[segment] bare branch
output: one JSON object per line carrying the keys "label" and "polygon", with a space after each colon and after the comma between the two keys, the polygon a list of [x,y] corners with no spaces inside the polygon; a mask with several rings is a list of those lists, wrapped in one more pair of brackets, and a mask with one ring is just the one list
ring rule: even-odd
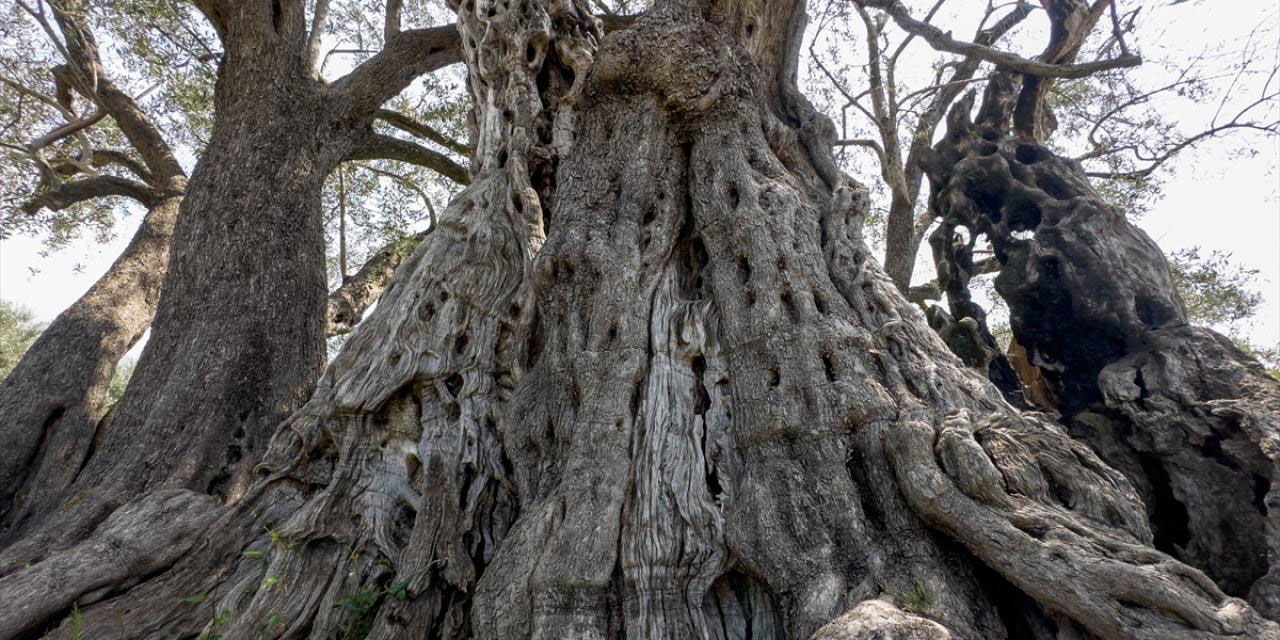
{"label": "bare branch", "polygon": [[320,77],[319,53],[321,41],[326,23],[330,0],[316,0],[312,21],[308,35],[306,52],[308,65],[314,77]]}
{"label": "bare branch", "polygon": [[1105,70],[1136,66],[1141,63],[1141,58],[1133,54],[1123,54],[1114,58],[1079,64],[1052,64],[1030,59],[975,43],[956,40],[948,33],[930,24],[914,19],[899,0],[861,0],[867,6],[877,8],[885,12],[903,29],[922,38],[937,50],[973,57],[1005,67],[1023,74],[1045,78],[1080,78]]}
{"label": "bare branch", "polygon": [[869,148],[874,150],[882,163],[885,161],[884,152],[883,148],[879,142],[871,139],[845,139],[835,141],[833,146],[859,146]]}
{"label": "bare branch", "polygon": [[111,116],[152,173],[157,179],[185,181],[185,173],[159,129],[141,108],[135,99],[117,87],[103,72],[95,39],[83,21],[83,17],[63,10],[55,4],[54,14],[66,43],[65,48],[71,79],[80,92],[95,102]]}
{"label": "bare branch", "polygon": [[105,110],[99,108],[94,113],[62,125],[27,144],[28,153],[36,154],[42,149],[67,137],[75,134],[99,122],[107,115]]}
{"label": "bare branch", "polygon": [[402,0],[387,0],[384,19],[384,41],[389,41],[393,37],[401,32],[401,24]]}
{"label": "bare branch", "polygon": [[428,212],[432,227],[436,225],[438,221],[436,212],[430,198],[424,190],[417,185],[414,181],[403,175],[380,169],[370,165],[359,163],[353,163],[358,167],[375,174],[390,178],[405,188],[415,192],[419,196]]}
{"label": "bare branch", "polygon": [[1180,152],[1204,140],[1234,129],[1256,130],[1274,135],[1280,132],[1280,121],[1263,124],[1247,122],[1242,123],[1234,121],[1223,125],[1216,126],[1186,138],[1154,157],[1144,157],[1136,147],[1129,145],[1115,150],[1113,152],[1132,151],[1139,160],[1150,163],[1144,168],[1126,172],[1085,172],[1087,177],[1102,179],[1134,180],[1148,177],[1158,168],[1174,158]]}
{"label": "bare branch", "polygon": [[82,157],[55,159],[51,163],[59,175],[63,177],[70,177],[83,171],[82,165],[87,162],[97,169],[107,166],[118,166],[127,170],[143,182],[149,184],[154,184],[154,178],[143,164],[123,150],[96,148],[92,150],[91,158]]}
{"label": "bare branch", "polygon": [[375,117],[386,122],[390,125],[409,134],[430,140],[455,152],[466,156],[472,152],[472,148],[465,144],[461,143],[446,136],[430,126],[401,113],[386,109],[379,109]]}
{"label": "bare branch", "polygon": [[471,182],[467,169],[442,154],[412,142],[381,134],[372,134],[356,146],[346,160],[361,160],[384,159],[400,161],[428,168],[459,184],[466,185]]}
{"label": "bare branch", "polygon": [[389,283],[397,267],[435,227],[408,238],[393,241],[373,254],[357,273],[346,279],[340,288],[330,294],[328,299],[326,337],[332,337],[349,333],[361,320],[365,312],[381,295]]}
{"label": "bare branch", "polygon": [[122,196],[131,198],[148,207],[153,206],[163,195],[159,190],[129,179],[107,175],[100,175],[79,180],[68,181],[49,186],[40,192],[21,208],[26,212],[34,213],[43,208],[58,211],[83,201],[106,196]]}

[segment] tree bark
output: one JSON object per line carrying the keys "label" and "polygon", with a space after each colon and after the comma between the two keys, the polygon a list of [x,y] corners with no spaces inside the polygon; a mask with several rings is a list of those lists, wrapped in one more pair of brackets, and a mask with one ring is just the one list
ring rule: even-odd
{"label": "tree bark", "polygon": [[375,252],[354,275],[348,276],[344,275],[342,284],[338,289],[329,294],[326,315],[326,337],[330,338],[349,333],[362,319],[365,313],[379,298],[389,284],[396,269],[401,263],[432,230],[424,232],[405,238],[395,240]]}
{"label": "tree bark", "polygon": [[[1280,537],[1275,502],[1280,431],[1280,385],[1225,338],[1209,330],[1189,326],[1162,253],[1155,243],[1092,190],[1079,164],[1063,159],[1026,137],[1011,135],[1004,119],[985,117],[969,122],[970,99],[951,115],[947,136],[929,163],[938,206],[950,228],[960,225],[989,238],[1003,267],[994,282],[1009,307],[1014,336],[1044,379],[1072,433],[1090,444],[1110,465],[1126,474],[1143,498],[1157,547],[1205,571],[1229,594],[1245,597],[1268,616],[1280,616]],[[1003,98],[992,95],[985,102],[983,114],[996,114]]]}
{"label": "tree bark", "polygon": [[104,413],[107,390],[118,361],[145,334],[154,314],[168,260],[170,239],[182,196],[173,196],[149,211],[128,247],[82,298],[62,312],[37,339],[11,374],[0,385],[0,413],[6,445],[0,450],[0,521],[4,521],[44,493],[58,493],[67,487],[80,469],[92,441],[96,425]]}
{"label": "tree bark", "polygon": [[93,445],[96,427],[103,413],[107,389],[120,358],[143,336],[155,313],[169,258],[171,239],[188,178],[155,123],[103,70],[95,40],[79,8],[58,3],[50,6],[65,42],[60,48],[67,62],[55,74],[112,118],[141,162],[126,153],[106,152],[101,158],[124,165],[141,182],[110,176],[83,177],[50,186],[31,206],[57,208],[104,194],[97,181],[110,178],[130,186],[133,195],[145,203],[149,210],[127,248],[90,290],[52,322],[0,386],[0,427],[7,444],[0,451],[0,546],[6,541],[40,502],[62,495],[80,471]]}
{"label": "tree bark", "polygon": [[[584,1],[457,6],[478,128],[474,181],[442,214],[440,225],[401,267],[374,313],[354,331],[305,406],[277,430],[255,483],[232,507],[203,507],[180,492],[138,500],[100,530],[126,557],[104,570],[91,559],[96,538],[32,564],[33,577],[84,564],[95,569],[93,588],[11,574],[0,579],[0,591],[43,609],[0,612],[0,629],[34,629],[55,621],[78,597],[89,603],[46,635],[84,638],[255,637],[498,638],[833,638],[922,627],[957,638],[1171,638],[1280,637],[1276,627],[1196,571],[1153,549],[1140,501],[1125,478],[1041,416],[1014,411],[991,384],[957,360],[871,259],[856,230],[867,205],[865,191],[841,178],[830,152],[832,128],[795,90],[796,57],[804,23],[803,3],[765,0],[736,3],[667,1],[604,41]],[[147,530],[127,523],[149,513],[173,514],[164,533],[199,537],[192,546],[166,545],[159,559],[141,555]]]}
{"label": "tree bark", "polygon": [[[149,341],[128,389],[109,419],[101,425],[69,488],[34,492],[21,511],[12,511],[0,540],[0,573],[82,540],[118,506],[160,486],[189,488],[231,503],[243,495],[273,429],[305,401],[323,365],[327,299],[320,193],[325,176],[341,161],[368,144],[377,107],[420,73],[456,61],[456,39],[440,28],[400,33],[385,51],[331,86],[312,79],[307,57],[307,26],[303,3],[254,1],[226,6],[214,1],[203,7],[219,29],[224,48],[215,93],[215,121],[211,139],[194,172],[174,230],[172,256]],[[386,65],[406,56],[405,67],[392,72]]]}

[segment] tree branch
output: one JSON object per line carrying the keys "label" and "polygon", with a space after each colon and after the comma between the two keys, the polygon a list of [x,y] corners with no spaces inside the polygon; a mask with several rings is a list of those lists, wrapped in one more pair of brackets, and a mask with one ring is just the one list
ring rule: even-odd
{"label": "tree branch", "polygon": [[1079,64],[1051,64],[1026,58],[976,43],[956,40],[950,34],[930,24],[914,19],[899,0],[862,0],[866,6],[877,8],[889,15],[903,30],[922,38],[937,50],[973,57],[1005,67],[1023,74],[1045,78],[1080,78],[1105,70],[1136,66],[1141,63],[1141,58],[1133,54],[1123,54],[1114,58]]}
{"label": "tree branch", "polygon": [[[923,284],[910,287],[906,294],[909,301],[923,307],[926,300],[940,300],[942,293],[942,284],[936,279]],[[992,256],[974,263],[969,275],[971,278],[999,272],[1002,266],[996,258]]]}
{"label": "tree branch", "polygon": [[471,147],[447,137],[432,127],[401,113],[386,109],[379,109],[375,117],[406,133],[430,140],[462,155],[469,155],[472,151]]}
{"label": "tree branch", "polygon": [[330,0],[316,0],[311,24],[307,39],[307,63],[314,77],[320,78],[319,53],[321,41],[326,23]]}
{"label": "tree branch", "polygon": [[78,180],[63,182],[49,186],[34,196],[32,200],[22,206],[22,210],[30,215],[44,208],[54,211],[59,211],[85,200],[109,196],[122,196],[131,198],[151,208],[163,195],[160,191],[139,182],[115,176],[101,175]]}
{"label": "tree branch", "polygon": [[885,162],[884,150],[879,142],[871,139],[846,139],[834,141],[834,146],[859,146],[869,148],[875,151],[880,161]]}
{"label": "tree branch", "polygon": [[454,24],[445,26],[402,31],[387,39],[383,49],[331,85],[333,90],[349,96],[356,113],[372,113],[388,100],[396,95],[420,76],[446,66],[462,62],[462,52],[460,36]]}
{"label": "tree branch", "polygon": [[[463,62],[461,40],[455,24],[436,27],[399,31],[387,38],[382,50],[359,65],[348,74],[330,85],[333,90],[348,95],[357,114],[372,113],[388,100],[398,94],[418,77],[444,67]],[[625,28],[633,22],[633,16],[598,16],[606,33]]]}
{"label": "tree branch", "polygon": [[400,161],[428,168],[462,185],[471,184],[467,169],[456,163],[445,155],[412,142],[381,134],[370,134],[365,140],[357,144],[345,160],[361,160],[384,159]]}
{"label": "tree branch", "polygon": [[398,266],[433,229],[429,229],[410,237],[393,241],[373,254],[357,273],[346,279],[343,284],[328,296],[326,337],[333,337],[349,333],[359,323],[367,309],[381,296]]}
{"label": "tree branch", "polygon": [[225,39],[227,27],[227,21],[225,15],[234,9],[234,3],[230,0],[193,0],[192,4],[205,16],[218,35],[220,39]]}
{"label": "tree branch", "polygon": [[126,169],[144,183],[152,184],[155,180],[145,166],[125,151],[116,149],[91,149],[91,158],[85,158],[55,159],[52,163],[59,176],[70,177],[82,171],[81,164],[88,159],[95,168],[115,165]]}
{"label": "tree branch", "polygon": [[161,179],[185,180],[185,173],[162,134],[133,98],[118,88],[103,72],[96,42],[92,34],[84,24],[82,16],[64,10],[55,3],[54,14],[66,43],[65,51],[72,78],[81,93],[93,100],[111,116],[154,176]]}
{"label": "tree branch", "polygon": [[101,121],[107,114],[104,109],[98,108],[94,113],[62,125],[27,144],[27,151],[34,154],[46,147],[59,141],[68,136],[73,135]]}
{"label": "tree branch", "polygon": [[401,20],[402,0],[387,0],[384,19],[384,41],[389,41],[393,37],[401,32]]}

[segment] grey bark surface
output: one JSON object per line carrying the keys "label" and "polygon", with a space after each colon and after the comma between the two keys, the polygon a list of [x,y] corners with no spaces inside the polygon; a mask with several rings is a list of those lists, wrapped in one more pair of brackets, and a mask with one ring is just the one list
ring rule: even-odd
{"label": "grey bark surface", "polygon": [[374,252],[355,274],[344,278],[340,286],[328,296],[326,312],[326,338],[348,334],[362,319],[367,310],[376,302],[389,284],[396,269],[428,234],[429,230],[409,237],[395,240]]}
{"label": "grey bark surface", "polygon": [[[41,611],[0,611],[0,627],[51,638],[329,638],[793,638],[870,637],[909,630],[950,638],[1280,638],[1278,628],[1195,570],[1154,549],[1140,498],[1126,479],[1046,417],[1013,410],[992,384],[953,355],[871,258],[859,234],[866,192],[838,174],[830,150],[832,128],[795,90],[796,53],[805,23],[803,3],[780,0],[733,3],[665,2],[606,39],[583,1],[457,6],[478,131],[472,184],[442,213],[439,226],[401,266],[372,316],[355,329],[308,402],[275,431],[257,479],[231,507],[194,508],[173,525],[198,540],[129,577],[89,591],[34,578],[96,561],[74,547],[0,578],[0,593],[41,604]],[[182,492],[139,500],[123,513],[180,510],[199,501]],[[121,534],[110,519],[84,545]],[[74,620],[65,612],[78,597],[90,602]]]}
{"label": "grey bark surface", "polygon": [[[1048,387],[1073,435],[1089,443],[1109,465],[1125,473],[1142,496],[1158,547],[1207,572],[1227,593],[1246,598],[1269,617],[1280,615],[1280,541],[1275,502],[1280,433],[1280,383],[1266,375],[1258,363],[1211,330],[1188,326],[1183,306],[1171,283],[1167,263],[1155,243],[1092,190],[1081,168],[1024,137],[1010,135],[996,106],[1004,98],[990,93],[976,123],[968,121],[972,100],[958,106],[930,168],[946,229],[964,226],[970,235],[989,238],[1002,265],[995,287],[1009,305],[1013,335]],[[950,270],[963,271],[964,250],[948,262]]]}
{"label": "grey bark surface", "polygon": [[90,448],[97,422],[103,417],[108,386],[118,362],[146,331],[154,314],[168,259],[170,238],[181,200],[181,196],[171,198],[149,211],[128,247],[88,292],[57,317],[30,348],[13,372],[0,385],[0,429],[6,441],[0,456],[0,522],[6,522],[32,500],[40,499],[35,494],[62,491],[72,482]]}

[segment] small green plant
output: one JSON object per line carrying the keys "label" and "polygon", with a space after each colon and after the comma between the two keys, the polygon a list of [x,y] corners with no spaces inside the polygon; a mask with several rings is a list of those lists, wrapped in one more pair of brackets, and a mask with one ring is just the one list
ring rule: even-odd
{"label": "small green plant", "polygon": [[80,640],[82,629],[82,619],[81,614],[78,608],[78,603],[73,603],[71,614],[71,619],[72,623],[71,628],[71,636],[72,640]]}
{"label": "small green plant", "polygon": [[919,579],[915,579],[913,590],[902,598],[902,610],[908,613],[917,614],[923,613],[926,608],[932,603],[933,595],[928,588],[926,584]]}
{"label": "small green plant", "polygon": [[282,623],[283,614],[277,611],[271,614],[268,618],[264,627],[264,631],[270,631],[278,625]]}
{"label": "small green plant", "polygon": [[280,581],[279,576],[272,575],[267,576],[260,588],[262,590],[270,590],[274,588],[277,589],[282,593],[287,593],[287,589],[282,581]]}
{"label": "small green plant", "polygon": [[202,602],[207,599],[207,594],[203,593],[197,593],[183,598],[183,602],[191,604],[197,604]]}
{"label": "small green plant", "polygon": [[297,546],[298,542],[290,542],[284,539],[282,535],[272,529],[268,528],[266,530],[270,538],[272,545],[278,549],[286,552],[291,550]]}
{"label": "small green plant", "polygon": [[198,636],[197,640],[220,640],[220,635],[216,632],[229,621],[231,616],[230,611],[223,611],[212,619],[209,626],[209,630]]}
{"label": "small green plant", "polygon": [[376,607],[379,600],[384,596],[403,601],[408,600],[410,596],[408,588],[412,578],[406,578],[384,589],[374,585],[369,585],[361,588],[340,600],[339,605],[346,611],[352,614],[352,621],[341,628],[343,640],[364,640],[367,636],[372,627],[372,613]]}

